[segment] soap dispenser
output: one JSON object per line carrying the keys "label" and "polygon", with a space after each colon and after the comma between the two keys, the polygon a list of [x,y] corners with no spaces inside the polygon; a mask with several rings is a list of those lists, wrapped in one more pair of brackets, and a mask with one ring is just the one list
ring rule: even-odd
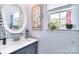
{"label": "soap dispenser", "polygon": [[27,29],[25,33],[25,38],[28,38],[29,36],[29,30]]}

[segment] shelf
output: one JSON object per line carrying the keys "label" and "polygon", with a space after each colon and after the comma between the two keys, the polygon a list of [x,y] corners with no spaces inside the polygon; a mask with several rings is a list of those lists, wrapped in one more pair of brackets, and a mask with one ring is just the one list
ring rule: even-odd
{"label": "shelf", "polygon": [[54,30],[46,29],[44,30],[53,31],[78,31],[79,33],[79,30],[77,29],[56,29]]}

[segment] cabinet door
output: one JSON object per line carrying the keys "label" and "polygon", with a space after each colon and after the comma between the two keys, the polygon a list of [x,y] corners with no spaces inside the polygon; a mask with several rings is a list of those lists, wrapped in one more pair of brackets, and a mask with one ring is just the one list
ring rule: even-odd
{"label": "cabinet door", "polygon": [[23,48],[18,50],[10,54],[25,54],[26,47],[25,49],[25,47]]}
{"label": "cabinet door", "polygon": [[38,51],[37,44],[38,46],[37,42],[35,43],[34,43],[28,46],[26,49],[25,53],[28,54],[37,54],[37,49]]}
{"label": "cabinet door", "polygon": [[10,54],[37,54],[38,50],[37,45],[38,47],[38,43],[36,42],[32,44],[20,49]]}

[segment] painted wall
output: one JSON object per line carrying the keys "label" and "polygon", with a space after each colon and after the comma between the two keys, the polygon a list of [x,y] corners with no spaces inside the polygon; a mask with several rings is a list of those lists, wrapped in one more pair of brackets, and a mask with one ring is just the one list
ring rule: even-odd
{"label": "painted wall", "polygon": [[25,35],[25,30],[28,29],[30,30],[30,35],[35,37],[39,38],[38,42],[39,40],[38,48],[38,52],[41,53],[47,53],[45,54],[51,53],[49,54],[54,53],[78,53],[79,47],[78,49],[79,46],[79,42],[78,44],[79,40],[79,36],[78,38],[79,34],[79,32],[77,31],[51,31],[47,30],[47,25],[48,21],[47,16],[47,9],[46,11],[47,7],[48,6],[44,5],[43,14],[43,30],[39,31],[40,30],[32,30],[31,25],[32,27],[31,20],[31,9],[33,5],[19,5],[27,16],[24,17],[27,17],[27,23],[26,28],[23,32]]}
{"label": "painted wall", "polygon": [[78,53],[78,45],[79,47],[78,42],[79,37],[77,36],[79,36],[79,32],[77,31],[51,31],[47,30],[47,22],[48,24],[47,14],[46,14],[47,12],[46,7],[47,9],[46,5],[44,5],[43,9],[44,7],[43,12],[43,30],[39,31],[40,30],[32,30],[31,25],[32,25],[31,22],[31,11],[32,5],[28,6],[30,7],[29,11],[29,15],[30,17],[28,23],[29,23],[28,26],[29,27],[31,36],[33,36],[39,38],[38,42],[39,40],[38,49],[39,54],[40,53],[44,53],[48,54],[49,52],[49,54],[54,53]]}

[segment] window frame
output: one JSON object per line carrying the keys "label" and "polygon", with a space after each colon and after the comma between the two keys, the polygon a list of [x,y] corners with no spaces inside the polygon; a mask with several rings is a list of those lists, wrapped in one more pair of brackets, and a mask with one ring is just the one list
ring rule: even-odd
{"label": "window frame", "polygon": [[[61,19],[67,19],[65,18],[61,18],[61,15],[60,14],[64,12],[67,12],[68,10],[69,9],[65,10],[55,12],[51,11],[52,12],[54,13],[49,13],[48,16],[48,20],[49,18],[48,23],[51,19],[50,16],[51,18],[51,14],[55,14],[58,13],[59,15],[59,22],[61,22]],[[64,28],[63,26],[62,28],[60,24],[59,26],[61,27],[56,29],[66,29],[66,27]]]}

